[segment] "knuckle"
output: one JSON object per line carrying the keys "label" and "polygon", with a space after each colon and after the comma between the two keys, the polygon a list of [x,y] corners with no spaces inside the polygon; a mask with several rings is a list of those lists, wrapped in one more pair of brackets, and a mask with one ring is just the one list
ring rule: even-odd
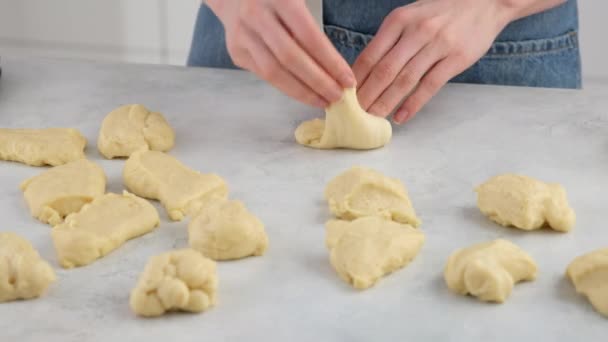
{"label": "knuckle", "polygon": [[260,76],[265,80],[271,83],[275,83],[278,79],[279,74],[279,70],[277,66],[269,64],[262,66],[260,73],[262,74]]}
{"label": "knuckle", "polygon": [[374,60],[367,54],[361,54],[358,60],[358,64],[364,69],[366,70],[370,70],[374,65]]}
{"label": "knuckle", "polygon": [[394,68],[392,67],[387,63],[379,63],[374,69],[372,73],[373,77],[377,80],[382,82],[386,82],[391,81],[394,76]]}
{"label": "knuckle", "polygon": [[239,17],[240,19],[246,22],[252,20],[250,19],[255,18],[261,13],[259,13],[261,8],[259,5],[258,1],[252,0],[245,0],[244,2],[243,0],[241,7],[240,6]]}
{"label": "knuckle", "polygon": [[436,18],[426,18],[419,21],[418,26],[418,30],[424,33],[431,35],[433,35],[437,33],[441,27],[441,25],[440,21]]}
{"label": "knuckle", "polygon": [[442,45],[448,49],[452,49],[456,47],[458,42],[454,34],[446,30],[442,30],[440,31],[439,31],[436,38],[440,43]]}
{"label": "knuckle", "polygon": [[402,7],[392,11],[387,18],[388,21],[392,23],[405,23],[410,18],[410,14],[409,10],[404,7]]}
{"label": "knuckle", "polygon": [[418,83],[418,79],[413,72],[409,71],[411,70],[404,69],[397,77],[394,82],[396,87],[403,90],[408,90],[414,88],[417,83]]}
{"label": "knuckle", "polygon": [[378,99],[370,109],[370,112],[377,115],[385,116],[389,114],[393,108],[392,108],[383,100],[382,99]]}
{"label": "knuckle", "polygon": [[440,77],[436,76],[430,76],[428,77],[427,77],[423,80],[422,85],[427,92],[431,94],[435,93],[437,91],[442,87],[444,82],[443,81]]}
{"label": "knuckle", "polygon": [[295,63],[297,59],[297,57],[296,53],[292,50],[282,47],[277,51],[277,57],[280,62],[284,65],[290,65]]}

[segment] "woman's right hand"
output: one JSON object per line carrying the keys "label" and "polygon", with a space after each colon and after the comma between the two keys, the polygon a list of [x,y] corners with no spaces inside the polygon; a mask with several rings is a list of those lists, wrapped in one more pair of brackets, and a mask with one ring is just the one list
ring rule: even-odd
{"label": "woman's right hand", "polygon": [[343,88],[354,87],[356,82],[354,75],[350,67],[319,28],[303,0],[208,0],[207,4],[223,23],[226,34],[227,49],[234,63],[239,67],[250,70],[288,95],[306,104],[323,108],[340,99],[342,95]]}

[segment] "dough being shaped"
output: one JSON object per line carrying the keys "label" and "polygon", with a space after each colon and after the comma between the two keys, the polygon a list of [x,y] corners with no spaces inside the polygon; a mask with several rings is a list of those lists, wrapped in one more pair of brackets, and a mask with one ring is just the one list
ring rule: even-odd
{"label": "dough being shaped", "polygon": [[38,297],[44,293],[50,284],[56,280],[55,273],[49,264],[40,257],[38,253],[29,242],[14,233],[8,232],[0,232],[0,302],[5,302],[20,299],[29,299]]}
{"label": "dough being shaped", "polygon": [[104,195],[106,184],[106,177],[101,167],[85,158],[63,165],[54,167],[21,183],[20,187],[24,194],[25,199],[30,209],[32,216],[45,223],[56,225],[62,222],[68,214],[78,212],[84,204],[91,202],[95,196]]}
{"label": "dough being shaped", "polygon": [[524,230],[532,230],[541,228],[546,224],[556,231],[567,232],[575,225],[575,213],[569,205],[564,188],[558,184],[545,183],[526,176],[511,174],[504,174],[492,178],[476,188],[478,206],[482,213],[498,224],[505,226],[512,226]]}
{"label": "dough being shaped", "polygon": [[201,312],[216,304],[216,292],[218,281],[215,262],[206,258],[199,253],[191,249],[182,249],[151,257],[130,296],[130,307],[136,314],[147,317],[159,316],[168,311],[178,311]]}
{"label": "dough being shaped", "polygon": [[124,182],[130,191],[145,198],[160,200],[172,220],[182,220],[185,216],[195,214],[204,206],[214,201],[226,199],[228,192],[227,186],[223,179],[214,174],[203,174],[189,168],[170,155],[155,151],[139,151],[132,154],[130,158],[126,161],[123,173]]}
{"label": "dough being shaped", "polygon": [[399,180],[387,177],[376,171],[361,167],[354,167],[337,176],[329,182],[325,190],[325,197],[328,202],[330,211],[338,218],[349,220],[367,216],[377,216],[418,227],[421,222],[417,216],[409,198],[406,188]]}
{"label": "dough being shaped", "polygon": [[326,120],[316,119],[304,122],[296,129],[295,134],[296,141],[300,144],[315,148],[326,149],[343,148],[365,150],[379,148],[388,143],[392,135],[392,127],[388,120],[369,114],[362,109],[358,101],[355,88],[344,89],[343,98],[326,108]]}
{"label": "dough being shaped", "polygon": [[168,151],[174,146],[175,136],[173,129],[171,127],[160,113],[151,112],[142,105],[138,104],[120,106],[108,114],[103,120],[98,139],[98,149],[103,156],[109,159],[117,157],[128,157],[134,152],[141,149],[147,149],[159,151]]}
{"label": "dough being shaped", "polygon": [[68,215],[63,223],[56,226],[52,229],[52,238],[58,257],[60,265],[65,268],[70,268],[87,265],[111,252],[122,245],[128,240],[145,234],[153,230],[159,223],[159,216],[155,208],[147,201],[125,191],[122,195],[110,193],[97,197],[90,203],[85,205],[78,213]]}
{"label": "dough being shaped", "polygon": [[263,224],[258,218],[248,211],[242,202],[233,200],[221,202],[204,208],[192,220],[188,226],[190,247],[200,252],[205,256],[215,260],[225,260],[238,259],[250,256],[259,256],[264,254],[268,245],[268,240]]}
{"label": "dough being shaped", "polygon": [[330,263],[342,279],[358,289],[365,289],[371,287],[383,276],[405,266],[417,255],[424,242],[424,234],[413,227],[373,216],[357,219],[353,221],[331,220],[326,223],[327,236],[326,243],[330,251]]}
{"label": "dough being shaped", "polygon": [[42,166],[47,165],[56,166],[80,159],[85,158],[84,151],[87,141],[77,130],[68,128],[26,129],[16,129],[0,128],[0,159],[10,161],[20,162],[32,166]]}
{"label": "dough being shaped", "polygon": [[517,246],[506,240],[499,239],[489,242],[479,243],[463,249],[459,249],[450,256],[444,270],[444,279],[449,289],[456,293],[464,295],[469,294],[474,296],[483,301],[502,303],[509,297],[515,284],[521,281],[528,281],[536,279],[537,267],[533,259],[525,252]]}
{"label": "dough being shaped", "polygon": [[574,285],[577,292],[586,296],[597,312],[608,317],[608,248],[604,248],[575,258],[567,268],[567,275]]}

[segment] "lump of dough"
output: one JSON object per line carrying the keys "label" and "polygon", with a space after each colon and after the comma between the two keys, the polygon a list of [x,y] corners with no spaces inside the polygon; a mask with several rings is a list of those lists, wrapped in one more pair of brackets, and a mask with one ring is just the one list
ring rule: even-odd
{"label": "lump of dough", "polygon": [[56,166],[80,159],[85,158],[84,151],[87,142],[85,137],[80,134],[77,130],[68,128],[26,129],[16,129],[0,128],[0,159],[10,161],[20,162],[32,166],[42,166],[47,165]]}
{"label": "lump of dough", "polygon": [[512,226],[524,230],[532,230],[542,228],[546,223],[554,230],[564,232],[571,230],[575,222],[575,213],[568,203],[565,190],[561,185],[546,183],[526,176],[511,174],[504,174],[492,178],[476,188],[478,206],[482,213],[498,224],[505,226]]}
{"label": "lump of dough", "polygon": [[29,299],[37,297],[43,294],[51,283],[55,281],[56,277],[54,272],[50,265],[40,257],[38,253],[28,241],[14,233],[8,232],[0,232],[0,302],[5,302],[20,299]]}
{"label": "lump of dough", "polygon": [[156,151],[145,151],[141,150],[132,154],[126,162],[123,172],[124,183],[130,191],[140,196],[151,199],[157,199],[163,204],[172,220],[182,220],[185,216],[195,214],[204,206],[216,200],[226,199],[228,192],[227,186],[223,179],[214,174],[203,174],[189,168],[170,155]]}
{"label": "lump of dough", "polygon": [[413,208],[406,189],[399,180],[387,177],[377,171],[361,167],[354,167],[337,176],[329,182],[325,190],[325,197],[328,202],[330,210],[336,217],[348,220],[366,216],[377,216],[418,227],[421,223]]}
{"label": "lump of dough", "polygon": [[444,270],[444,279],[449,289],[456,293],[464,295],[469,294],[477,297],[481,300],[502,303],[508,298],[514,285],[519,282],[536,279],[537,267],[533,259],[525,252],[517,246],[506,240],[499,239],[494,241],[475,244],[469,247],[458,250],[450,256]]}
{"label": "lump of dough", "polygon": [[147,149],[159,151],[168,151],[174,146],[175,136],[173,129],[171,127],[160,113],[152,112],[140,104],[133,104],[119,107],[108,114],[103,120],[98,139],[98,149],[103,156],[109,159],[117,157],[128,157],[134,152],[141,149]]}
{"label": "lump of dough", "polygon": [[575,258],[567,268],[567,277],[571,280],[575,287],[577,292],[586,296],[596,310],[601,314],[608,317],[608,248],[604,248]]}
{"label": "lump of dough", "polygon": [[188,226],[190,247],[200,252],[205,256],[215,260],[228,260],[261,255],[267,250],[268,240],[263,224],[258,218],[248,211],[241,201],[224,201],[204,208],[192,220]]}
{"label": "lump of dough", "polygon": [[182,249],[151,257],[130,296],[130,307],[136,314],[147,317],[159,316],[168,311],[178,311],[201,312],[215,305],[216,299],[216,292],[218,281],[215,262],[206,258],[199,253],[191,249]]}
{"label": "lump of dough", "polygon": [[388,143],[392,135],[392,126],[386,119],[368,114],[361,108],[357,98],[355,88],[344,89],[343,98],[327,107],[325,121],[318,119],[304,122],[296,129],[295,134],[296,141],[300,144],[315,148],[324,149],[344,148],[365,150],[379,148]]}
{"label": "lump of dough", "polygon": [[326,243],[330,251],[330,263],[342,279],[358,289],[365,289],[371,287],[383,276],[405,266],[417,255],[424,242],[424,234],[413,227],[373,216],[369,216],[351,221],[331,220],[326,223]]}
{"label": "lump of dough", "polygon": [[83,205],[92,201],[94,197],[105,194],[106,178],[102,168],[96,164],[86,159],[81,159],[70,163],[54,167],[21,183],[20,187],[31,212],[32,216],[45,223],[56,225],[62,222],[67,215],[79,211]]}
{"label": "lump of dough", "polygon": [[155,208],[147,201],[125,191],[122,195],[111,193],[96,197],[91,203],[84,205],[80,212],[68,215],[63,223],[56,226],[52,229],[52,237],[61,267],[68,268],[87,265],[111,252],[122,245],[128,240],[145,234],[153,230],[159,223],[159,216]]}

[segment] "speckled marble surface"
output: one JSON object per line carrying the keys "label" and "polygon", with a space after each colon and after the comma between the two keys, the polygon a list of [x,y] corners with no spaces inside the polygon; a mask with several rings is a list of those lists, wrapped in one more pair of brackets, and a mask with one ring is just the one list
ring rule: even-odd
{"label": "speckled marble surface", "polygon": [[[266,256],[219,264],[219,306],[200,315],[174,314],[158,319],[139,319],[129,311],[128,296],[149,256],[187,245],[186,222],[172,223],[157,202],[162,221],[159,229],[129,243],[88,267],[65,271],[58,267],[47,227],[30,217],[18,186],[21,181],[44,170],[8,162],[0,162],[0,211],[2,218],[1,230],[12,230],[28,238],[57,271],[59,279],[42,299],[0,304],[0,341],[201,341],[482,341],[604,341],[608,333],[608,320],[598,315],[563,276],[567,265],[576,255],[608,245],[606,218],[608,210],[608,81],[588,82],[584,91],[577,91],[462,85],[449,85],[408,125],[395,128],[392,143],[383,149],[367,152],[311,150],[294,144],[293,131],[299,121],[322,114],[295,103],[244,72],[135,65],[120,65],[36,59],[3,58],[3,74],[0,80],[0,127],[34,127],[67,126],[78,128],[89,140],[87,155],[106,169],[110,191],[122,191],[122,160],[103,160],[95,148],[97,131],[105,114],[121,104],[137,102],[164,113],[177,132],[177,146],[171,153],[193,168],[222,175],[230,185],[232,197],[241,200],[265,222],[271,245]],[[376,287],[359,293],[343,283],[332,270],[324,244],[324,222],[330,217],[322,196],[325,183],[338,173],[354,165],[366,165],[403,180],[408,188],[428,241],[411,265],[382,280]],[[514,171],[565,185],[578,217],[576,228],[566,235],[549,231],[522,232],[493,225],[476,210],[473,187],[494,174]],[[510,299],[503,305],[486,304],[450,293],[443,283],[442,270],[447,257],[455,248],[500,237],[508,238],[527,250],[538,262],[540,272],[537,281],[516,286]]]}

